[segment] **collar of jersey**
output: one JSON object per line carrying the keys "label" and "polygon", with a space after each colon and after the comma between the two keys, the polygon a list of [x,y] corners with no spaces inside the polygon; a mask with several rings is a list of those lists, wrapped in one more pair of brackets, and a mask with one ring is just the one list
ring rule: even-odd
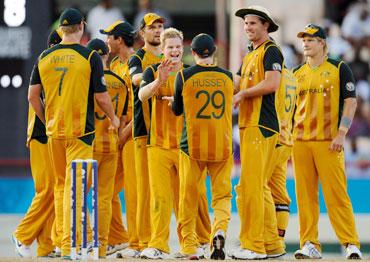
{"label": "collar of jersey", "polygon": [[62,42],[59,44],[64,45],[73,45],[78,44],[80,43],[74,42]]}
{"label": "collar of jersey", "polygon": [[197,65],[204,67],[215,67],[218,65],[214,64],[207,64],[197,63]]}

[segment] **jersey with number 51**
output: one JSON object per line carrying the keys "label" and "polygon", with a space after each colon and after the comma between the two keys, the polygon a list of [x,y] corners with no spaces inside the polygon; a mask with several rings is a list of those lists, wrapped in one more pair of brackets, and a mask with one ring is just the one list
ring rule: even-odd
{"label": "jersey with number 51", "polygon": [[41,84],[43,88],[45,96],[45,104],[46,134],[50,137],[61,139],[82,137],[95,131],[94,118],[94,93],[107,91],[105,84],[103,67],[102,62],[97,52],[91,50],[78,44],[72,43],[67,44],[58,44],[44,51],[40,56],[38,61],[34,67],[31,78],[31,85]]}
{"label": "jersey with number 51", "polygon": [[226,160],[232,153],[232,110],[233,88],[233,78],[232,73],[228,71],[213,65],[203,65],[197,64],[197,65],[184,69],[177,74],[175,82],[175,94],[173,108],[176,115],[184,113],[184,123],[180,145],[181,150],[187,154],[193,159],[205,161],[219,161]]}

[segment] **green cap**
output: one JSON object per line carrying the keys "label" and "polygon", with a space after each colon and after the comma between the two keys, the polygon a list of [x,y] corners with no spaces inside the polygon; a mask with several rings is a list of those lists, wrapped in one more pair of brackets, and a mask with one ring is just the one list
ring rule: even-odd
{"label": "green cap", "polygon": [[48,47],[50,47],[54,45],[59,44],[62,40],[62,33],[59,27],[58,29],[54,30],[50,33],[48,37],[48,41],[47,43]]}
{"label": "green cap", "polygon": [[194,37],[191,44],[191,49],[201,57],[204,58],[208,57],[212,55],[216,49],[213,38],[209,35],[204,33],[201,33]]}
{"label": "green cap", "polygon": [[131,24],[125,21],[118,20],[120,21],[117,21],[112,24],[105,29],[100,29],[100,33],[102,34],[118,36],[127,37],[134,37],[136,32],[135,31]]}
{"label": "green cap", "polygon": [[83,21],[83,17],[81,13],[81,12],[74,8],[66,8],[68,9],[64,10],[60,17],[59,21],[59,25],[62,26],[68,26],[78,24],[82,21]]}
{"label": "green cap", "polygon": [[95,38],[95,39],[90,40],[87,45],[87,48],[97,51],[99,55],[105,55],[109,53],[109,51],[107,46],[104,41],[103,41],[99,39]]}
{"label": "green cap", "polygon": [[326,35],[325,30],[321,27],[315,24],[309,24],[305,27],[304,31],[298,33],[297,36],[299,38],[303,38],[304,36],[317,37],[321,38],[322,39],[326,39]]}

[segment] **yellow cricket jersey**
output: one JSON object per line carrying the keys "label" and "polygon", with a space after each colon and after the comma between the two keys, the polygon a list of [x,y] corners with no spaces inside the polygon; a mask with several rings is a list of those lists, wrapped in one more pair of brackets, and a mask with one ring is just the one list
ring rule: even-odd
{"label": "yellow cricket jersey", "polygon": [[133,94],[131,78],[129,73],[128,60],[127,62],[123,62],[119,59],[118,55],[112,59],[112,60],[110,64],[110,70],[123,79],[127,86],[128,90],[128,103],[126,119],[126,123],[129,123],[132,119],[133,109],[132,104],[133,106],[133,98],[132,100]]}
{"label": "yellow cricket jersey", "polygon": [[331,140],[336,136],[343,110],[344,99],[352,97],[356,98],[356,93],[353,76],[351,70],[344,62],[328,58],[318,67],[312,68],[309,64],[305,63],[294,70],[294,74],[298,81],[299,91],[297,99],[297,106],[294,118],[293,138],[296,140],[310,141]]}
{"label": "yellow cricket jersey", "polygon": [[[118,135],[116,130],[110,130],[110,121],[101,109],[96,105],[95,108],[95,131],[94,152],[103,153],[116,153],[118,148]],[[119,118],[127,113],[128,91],[127,85],[123,79],[109,70],[105,70],[104,75],[108,92],[110,96],[116,116]]]}
{"label": "yellow cricket jersey", "polygon": [[91,134],[95,131],[94,122],[94,92],[106,92],[104,80],[103,66],[100,57],[96,52],[75,43],[59,44],[44,51],[40,56],[33,70],[31,78],[31,85],[38,84],[42,85],[45,96],[45,105],[46,133],[48,137],[63,139],[81,137]]}
{"label": "yellow cricket jersey", "polygon": [[232,153],[232,110],[233,88],[233,80],[232,73],[228,71],[212,65],[201,65],[200,64],[181,70],[176,77],[174,102],[172,108],[176,115],[184,114],[184,123],[180,145],[180,149],[190,157],[197,160],[210,161],[220,161],[228,159]]}
{"label": "yellow cricket jersey", "polygon": [[[248,89],[255,86],[265,78],[265,71],[281,71],[283,63],[283,57],[279,49],[272,41],[268,40],[244,56],[240,71],[237,74],[241,76],[240,85],[240,90]],[[279,123],[275,106],[275,94],[271,93],[262,96],[243,99],[240,104],[239,109],[239,128],[252,127],[258,126],[269,130],[275,133],[279,132]]]}
{"label": "yellow cricket jersey", "polygon": [[[142,103],[138,96],[139,87],[132,84],[133,94],[133,106],[134,104],[133,113],[133,121],[134,119],[133,128],[133,136],[134,138],[146,136],[148,135],[150,123],[150,106],[151,100]],[[144,49],[139,49],[135,54],[131,56],[128,63],[130,72],[131,79],[135,75],[143,72],[150,65],[159,63],[162,59],[163,55],[157,56],[147,51]]]}
{"label": "yellow cricket jersey", "polygon": [[292,71],[286,68],[283,68],[281,76],[281,81],[280,86],[276,94],[276,107],[278,116],[280,123],[280,130],[279,143],[289,146],[293,145],[292,133],[293,127],[293,117],[296,101],[297,91],[297,80],[294,75]]}
{"label": "yellow cricket jersey", "polygon": [[[157,146],[168,149],[179,148],[179,144],[181,136],[181,132],[183,124],[183,119],[181,116],[177,116],[173,113],[171,108],[168,104],[168,101],[161,98],[164,96],[174,96],[174,87],[176,72],[171,72],[165,84],[161,86],[151,99],[150,131],[149,133],[148,144],[152,146]],[[141,88],[153,82],[157,77],[157,69],[160,64],[156,64],[148,67],[144,72],[141,84]]]}

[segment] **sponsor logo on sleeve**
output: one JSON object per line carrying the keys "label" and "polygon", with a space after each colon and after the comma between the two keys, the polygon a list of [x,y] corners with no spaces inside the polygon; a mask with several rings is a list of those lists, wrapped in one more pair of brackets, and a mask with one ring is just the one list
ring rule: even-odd
{"label": "sponsor logo on sleeve", "polygon": [[282,69],[280,64],[279,63],[275,63],[272,65],[272,69],[275,71],[281,71],[281,69]]}
{"label": "sponsor logo on sleeve", "polygon": [[355,86],[354,83],[350,82],[347,82],[346,85],[346,89],[349,91],[354,91],[355,90]]}

